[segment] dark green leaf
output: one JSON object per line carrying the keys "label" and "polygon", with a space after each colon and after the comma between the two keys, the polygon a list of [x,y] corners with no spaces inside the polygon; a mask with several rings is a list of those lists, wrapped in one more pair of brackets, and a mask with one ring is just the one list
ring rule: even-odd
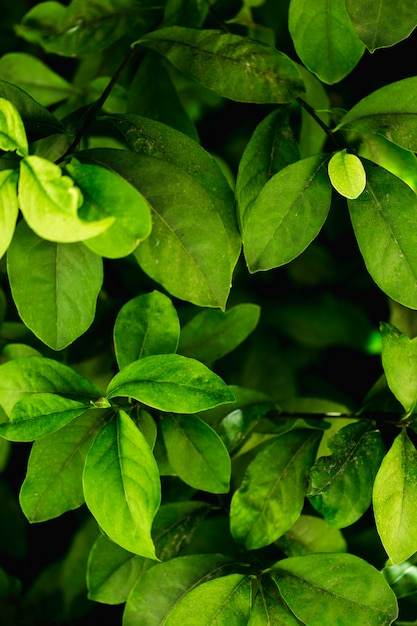
{"label": "dark green leaf", "polygon": [[180,331],[179,320],[174,306],[169,298],[156,290],[150,293],[140,295],[128,301],[120,310],[117,316],[114,328],[114,341],[116,358],[120,369],[141,358],[156,354],[175,353],[177,349]]}
{"label": "dark green leaf", "polygon": [[175,26],[158,30],[148,34],[137,42],[158,52],[164,56],[178,69],[226,98],[242,102],[267,103],[283,103],[290,102],[304,91],[303,84],[295,64],[283,53],[270,46],[238,35],[234,35],[215,30],[199,30],[183,27]]}
{"label": "dark green leaf", "polygon": [[195,488],[213,493],[227,493],[229,488],[231,469],[230,457],[224,444],[215,431],[203,421],[195,415],[167,415],[162,418],[161,427],[170,465],[183,481]]}
{"label": "dark green leaf", "polygon": [[389,388],[397,399],[402,405],[407,415],[412,413],[417,403],[417,339],[411,339],[406,335],[402,333],[393,325],[382,322],[380,325],[382,338],[382,363]]}
{"label": "dark green leaf", "polygon": [[257,592],[247,626],[296,626],[300,623],[293,615],[284,604],[282,599],[275,584],[266,573],[260,580],[259,588]]}
{"label": "dark green leaf", "polygon": [[278,562],[271,573],[285,602],[298,619],[307,626],[323,626],[323,624],[365,624],[369,626],[389,626],[397,618],[398,610],[395,595],[384,580],[379,571],[358,557],[350,554],[314,554],[285,559]]}
{"label": "dark green leaf", "polygon": [[108,387],[107,394],[109,398],[124,396],[133,398],[147,405],[165,411],[180,413],[192,413],[233,401],[234,397],[222,379],[201,363],[193,359],[174,354],[168,355],[151,355],[134,362],[127,366],[113,378]]}
{"label": "dark green leaf", "polygon": [[311,515],[301,515],[292,527],[277,542],[278,547],[288,556],[301,556],[312,553],[335,552],[347,552],[347,544],[340,530],[335,528],[329,528],[325,520]]}
{"label": "dark green leaf", "polygon": [[254,549],[269,545],[289,530],[300,515],[304,503],[306,475],[314,460],[321,437],[321,431],[302,429],[285,433],[263,448],[248,466],[242,484],[233,496],[231,506],[231,531],[237,542],[244,543],[247,549]]}
{"label": "dark green leaf", "polygon": [[84,494],[87,506],[105,533],[114,541],[127,550],[152,559],[156,558],[154,544],[151,537],[152,522],[160,503],[160,485],[158,469],[151,450],[143,435],[124,411],[119,411],[116,417],[101,429],[94,440],[86,459],[83,476]]}
{"label": "dark green leaf", "polygon": [[398,598],[406,597],[415,594],[417,591],[417,567],[411,560],[392,566],[386,566],[382,571],[382,573],[397,597]]}
{"label": "dark green leaf", "polygon": [[174,25],[198,28],[202,26],[205,20],[210,7],[210,0],[167,0],[164,11],[164,26],[174,26]]}
{"label": "dark green leaf", "polygon": [[97,297],[102,285],[103,275],[102,260],[81,243],[61,244],[42,240],[21,220],[7,254],[7,266],[13,297],[20,316],[29,329],[46,344],[55,350],[60,350],[67,346],[88,329],[94,319]]}
{"label": "dark green leaf", "polygon": [[380,431],[365,422],[356,422],[343,427],[327,442],[332,454],[328,456],[321,457],[311,469],[309,476],[309,487],[307,493],[309,499],[314,508],[322,514],[329,526],[343,528],[357,521],[370,506],[374,481],[385,452]]}

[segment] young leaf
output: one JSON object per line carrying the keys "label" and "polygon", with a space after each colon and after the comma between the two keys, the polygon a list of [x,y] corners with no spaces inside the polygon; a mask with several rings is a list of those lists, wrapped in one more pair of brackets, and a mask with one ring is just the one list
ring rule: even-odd
{"label": "young leaf", "polygon": [[110,381],[107,391],[107,397],[112,398],[120,396],[131,397],[147,405],[167,412],[184,413],[193,413],[234,401],[234,396],[219,376],[215,374],[200,362],[177,354],[167,355],[151,355],[134,362],[127,366]]}
{"label": "young leaf", "polygon": [[7,170],[0,171],[0,259],[4,254],[9,246],[14,234],[19,208],[17,194],[18,171],[14,170]]}
{"label": "young leaf", "polygon": [[65,167],[82,193],[83,201],[79,209],[79,215],[85,220],[98,220],[97,224],[104,219],[111,218],[115,220],[103,233],[88,239],[84,242],[88,248],[97,254],[109,258],[117,258],[126,256],[133,252],[142,240],[148,237],[151,231],[151,210],[147,201],[137,189],[120,176],[103,167],[95,165],[81,164],[74,159]]}
{"label": "young leaf", "polygon": [[380,538],[392,564],[398,564],[407,559],[417,551],[417,540],[414,532],[415,522],[415,508],[414,503],[417,497],[417,452],[405,429],[402,429],[383,460],[375,480],[373,494],[373,505],[376,525]]}
{"label": "young leaf", "polygon": [[307,68],[319,77],[322,82],[329,84],[337,83],[350,73],[362,57],[365,47],[354,30],[348,14],[344,0],[334,0],[330,3],[326,0],[318,0],[313,3],[308,0],[291,0],[289,7],[289,29],[298,55]]}
{"label": "young leaf", "polygon": [[299,429],[285,433],[263,448],[248,466],[241,487],[234,493],[231,504],[231,532],[237,542],[243,543],[248,550],[267,546],[285,533],[294,523],[300,515],[304,503],[305,491],[305,482],[308,470],[314,461],[322,433],[316,430]]}
{"label": "young leaf", "polygon": [[416,12],[407,0],[400,0],[395,3],[390,2],[390,0],[379,0],[378,4],[372,0],[346,0],[346,7],[355,30],[358,35],[370,52],[374,52],[378,48],[383,48],[391,46],[407,38],[415,28],[417,24]]}
{"label": "young leaf", "polygon": [[201,626],[210,626],[214,624],[221,626],[230,626],[232,616],[234,624],[248,624],[252,600],[252,577],[241,574],[231,574],[226,576],[221,576],[203,583],[192,589],[182,597],[169,614],[165,622],[165,626],[195,626],[196,622]]}
{"label": "young leaf", "polygon": [[259,103],[283,103],[290,102],[304,91],[303,84],[295,64],[283,53],[268,45],[237,35],[230,34],[215,30],[199,30],[183,27],[175,26],[154,31],[141,38],[137,42],[158,52],[164,56],[178,69],[224,97],[235,101]]}
{"label": "young leaf", "polygon": [[97,297],[102,285],[103,275],[102,260],[81,243],[63,244],[42,240],[21,220],[7,254],[7,269],[13,297],[20,316],[28,328],[42,341],[54,350],[61,350],[71,343],[88,329],[94,319]]}
{"label": "young leaf", "polygon": [[20,504],[23,511],[30,522],[41,522],[55,518],[70,510],[76,509],[84,503],[84,497],[82,485],[82,476],[85,458],[103,418],[103,411],[92,410],[85,413],[54,433],[41,438],[33,444],[29,458],[26,477],[21,487],[20,494]]}
{"label": "young leaf", "polygon": [[319,458],[315,465],[310,469],[307,495],[312,505],[325,519],[328,525],[337,528],[343,528],[352,524],[359,519],[371,504],[374,481],[385,452],[381,437],[380,431],[365,422],[357,422],[348,425],[339,430],[336,435],[329,440],[328,445],[333,454]]}
{"label": "young leaf", "polygon": [[227,493],[230,486],[231,462],[226,447],[215,431],[196,415],[165,415],[161,421],[161,427],[170,465],[183,481],[196,489],[202,490],[212,493]]}
{"label": "young leaf", "polygon": [[417,298],[415,286],[417,278],[417,232],[408,226],[417,219],[417,198],[415,193],[401,180],[382,168],[365,163],[367,174],[367,187],[360,197],[354,200],[348,200],[349,211],[358,244],[369,273],[380,288],[393,299],[410,308],[417,309]]}
{"label": "young leaf", "polygon": [[174,306],[169,298],[157,290],[150,293],[140,295],[128,301],[120,310],[117,316],[114,328],[114,342],[116,358],[120,369],[139,359],[150,355],[175,353],[177,349],[180,331],[178,316]]}
{"label": "young leaf", "polygon": [[4,151],[16,151],[19,156],[26,157],[28,154],[28,144],[25,129],[19,112],[14,104],[10,101],[0,96],[0,149]]}
{"label": "young leaf", "polygon": [[361,100],[344,116],[334,131],[341,130],[352,130],[362,133],[380,133],[390,141],[397,144],[406,149],[417,152],[417,77],[410,77],[387,85],[375,91]]}
{"label": "young leaf", "polygon": [[398,616],[396,597],[378,570],[358,557],[350,554],[312,554],[299,557],[293,557],[279,561],[270,573],[287,605],[297,618],[307,626],[323,626],[323,624],[365,624],[369,626],[389,626]]}
{"label": "young leaf", "polygon": [[246,261],[251,273],[274,268],[286,264],[302,253],[318,234],[327,217],[331,200],[331,186],[325,168],[328,155],[315,155],[289,165],[276,174],[266,183],[246,214],[242,226],[242,236]]}
{"label": "young leaf", "polygon": [[[193,555],[178,557],[162,563],[157,564],[146,572],[138,581],[128,598],[123,617],[123,626],[135,626],[140,619],[141,626],[151,626],[155,624],[165,624],[178,605],[195,588],[209,580],[216,579],[221,576],[230,563],[230,559],[219,554],[207,554],[203,555]],[[161,580],[164,580],[164,593],[161,595]],[[175,620],[173,624],[185,623]],[[198,624],[203,623],[198,616]]]}
{"label": "young leaf", "polygon": [[413,412],[417,402],[417,338],[411,339],[406,335],[402,333],[393,325],[382,322],[380,326],[382,338],[382,363],[389,388],[397,399],[402,405],[407,415],[409,415]]}
{"label": "young leaf", "polygon": [[240,304],[226,312],[207,310],[197,314],[182,328],[178,350],[182,354],[196,359],[205,363],[209,364],[235,349],[254,329],[259,321],[260,307],[253,304]]}
{"label": "young leaf", "polygon": [[152,522],[160,503],[160,485],[158,468],[150,448],[142,434],[127,414],[121,410],[112,420],[101,429],[94,440],[86,459],[83,476],[83,485],[86,504],[102,529],[111,539],[127,550],[148,558],[155,559],[155,549],[151,534]]}
{"label": "young leaf", "polygon": [[50,241],[65,243],[81,241],[98,235],[106,230],[113,223],[114,218],[108,217],[92,222],[85,221],[79,218],[78,211],[82,203],[82,194],[69,177],[63,175],[60,167],[41,157],[32,154],[21,161],[20,168],[20,174],[18,187],[20,207],[30,228],[39,236]]}
{"label": "young leaf", "polygon": [[348,153],[346,150],[335,152],[329,161],[328,166],[328,173],[333,187],[343,196],[350,199],[355,199],[364,191],[366,184],[366,174],[361,161],[355,154]]}

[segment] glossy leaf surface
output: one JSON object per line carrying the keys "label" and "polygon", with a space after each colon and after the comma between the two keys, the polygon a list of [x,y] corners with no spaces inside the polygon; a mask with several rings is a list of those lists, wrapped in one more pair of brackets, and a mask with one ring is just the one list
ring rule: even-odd
{"label": "glossy leaf surface", "polygon": [[19,208],[17,194],[17,187],[18,173],[14,170],[4,170],[0,172],[0,259],[8,248],[14,234]]}
{"label": "glossy leaf surface", "polygon": [[411,339],[406,335],[400,332],[395,326],[385,323],[381,323],[382,347],[382,362],[388,385],[394,395],[404,408],[407,415],[412,413],[417,402],[417,339]]}
{"label": "glossy leaf surface", "polygon": [[14,104],[2,97],[0,100],[0,149],[4,151],[16,151],[18,155],[25,157],[28,155],[28,144],[26,134],[20,114]]}

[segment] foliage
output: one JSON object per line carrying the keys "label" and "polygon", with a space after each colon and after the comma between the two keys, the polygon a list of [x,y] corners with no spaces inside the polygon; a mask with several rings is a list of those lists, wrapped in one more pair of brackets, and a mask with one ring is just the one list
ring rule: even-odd
{"label": "foliage", "polygon": [[416,624],[417,548],[414,526],[417,491],[416,411],[417,401],[417,79],[406,65],[415,45],[416,14],[407,1],[308,0],[93,0],[29,3],[19,0],[3,8],[0,68],[0,410],[0,606],[2,625],[85,624],[102,619],[126,626],[282,625],[291,626]]}

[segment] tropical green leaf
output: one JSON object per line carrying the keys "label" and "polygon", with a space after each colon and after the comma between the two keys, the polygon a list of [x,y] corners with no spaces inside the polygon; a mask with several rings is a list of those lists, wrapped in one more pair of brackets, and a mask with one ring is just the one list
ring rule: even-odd
{"label": "tropical green leaf", "polygon": [[275,564],[271,574],[288,607],[301,622],[307,626],[323,626],[323,624],[365,624],[369,626],[389,626],[398,616],[396,597],[378,570],[358,557],[350,554],[312,554],[304,556],[284,559]]}
{"label": "tropical green leaf", "polygon": [[361,161],[355,154],[349,153],[345,150],[335,152],[329,161],[328,166],[328,173],[333,187],[343,196],[350,199],[355,199],[362,193],[366,185],[366,174]]}
{"label": "tropical green leaf", "polygon": [[175,354],[167,355],[152,355],[133,362],[127,366],[110,381],[107,391],[108,398],[122,396],[131,397],[149,406],[165,411],[179,413],[193,413],[234,401],[234,396],[219,376],[214,373],[201,363],[193,359]]}
{"label": "tropical green leaf", "polygon": [[114,541],[126,550],[155,560],[155,548],[151,536],[152,522],[160,503],[160,485],[158,468],[152,452],[143,435],[126,413],[120,410],[116,416],[99,431],[87,455],[83,476],[84,494],[87,506],[105,533]]}
{"label": "tropical green leaf", "polygon": [[383,48],[391,46],[407,38],[417,25],[417,20],[414,8],[407,0],[400,0],[394,3],[389,0],[378,0],[378,2],[371,0],[346,0],[346,7],[353,25],[358,35],[370,52],[374,52],[378,48]]}
{"label": "tropical green leaf", "polygon": [[94,319],[97,297],[102,285],[103,275],[102,260],[81,243],[62,244],[43,240],[30,230],[23,220],[18,225],[14,238],[8,249],[7,262],[8,275],[14,300],[21,318],[29,329],[46,344],[55,350],[60,350],[67,346],[88,329]]}
{"label": "tropical green leaf", "polygon": [[417,217],[417,196],[405,183],[384,169],[368,163],[365,167],[367,174],[367,187],[358,199],[348,201],[350,215],[358,244],[369,273],[380,288],[393,299],[410,308],[417,309],[416,283],[417,269],[417,233],[408,225],[413,223]]}
{"label": "tropical green leaf", "polygon": [[358,63],[366,47],[360,40],[353,27],[346,9],[345,0],[334,0],[330,3],[326,0],[318,0],[313,3],[308,0],[291,0],[289,7],[289,28],[297,54],[308,69],[318,76],[321,81],[328,84],[337,83],[350,73]]}
{"label": "tropical green leaf", "polygon": [[120,310],[117,316],[114,328],[114,342],[116,358],[120,369],[141,358],[156,354],[175,353],[177,349],[180,331],[178,316],[171,300],[159,291],[154,290],[150,293],[140,295],[128,301]]}
{"label": "tropical green leaf", "polygon": [[417,402],[417,338],[411,339],[406,335],[401,333],[394,325],[381,322],[380,326],[382,338],[382,363],[389,388],[397,399],[402,405],[407,415],[409,415],[413,412]]}
{"label": "tropical green leaf", "polygon": [[33,445],[29,458],[26,477],[21,487],[20,494],[20,504],[23,511],[30,522],[41,522],[58,517],[65,512],[80,507],[84,502],[84,497],[82,485],[82,475],[86,456],[95,435],[102,422],[104,412],[96,410],[91,410],[78,417],[59,430],[36,441]]}
{"label": "tropical green leaf", "polygon": [[375,429],[374,425],[362,421],[345,425],[327,442],[332,454],[319,458],[314,466],[310,469],[307,495],[312,505],[324,518],[329,526],[337,528],[343,528],[357,521],[370,506],[372,499],[372,491],[375,478],[385,453],[380,431]]}
{"label": "tropical green leaf", "polygon": [[326,171],[327,155],[316,155],[296,162],[285,167],[268,181],[245,214],[242,224],[242,236],[246,261],[251,273],[258,271],[271,269],[288,263],[302,253],[318,234],[327,217],[331,200],[331,187]]}
{"label": "tropical green leaf", "polygon": [[213,362],[235,349],[255,328],[259,320],[260,312],[260,306],[252,304],[240,304],[225,312],[210,310],[203,311],[194,316],[181,330],[178,351],[185,356],[191,357],[208,364]]}
{"label": "tropical green leaf", "polygon": [[25,129],[19,112],[15,105],[10,101],[2,97],[0,99],[0,149],[4,151],[16,151],[19,156],[26,157],[28,154],[28,144]]}
{"label": "tropical green leaf", "polygon": [[228,99],[243,102],[266,103],[283,103],[290,102],[304,91],[303,84],[295,64],[283,53],[268,45],[238,35],[234,35],[215,30],[199,30],[185,27],[173,26],[154,31],[141,38],[137,42],[158,52],[168,59],[177,69]]}
{"label": "tropical green leaf", "polygon": [[229,455],[223,442],[214,430],[196,415],[165,415],[161,421],[161,427],[170,465],[182,480],[194,488],[213,493],[228,493],[230,484],[231,464]]}
{"label": "tropical green leaf", "polygon": [[15,170],[6,170],[0,171],[0,258],[4,255],[7,250],[14,235],[19,208],[18,202],[17,191],[18,172]]}
{"label": "tropical green leaf", "polygon": [[417,551],[417,540],[414,532],[415,518],[415,510],[414,503],[417,497],[417,452],[405,429],[403,428],[383,460],[375,480],[373,494],[373,506],[377,530],[383,545],[390,558],[390,564],[398,564],[407,559]]}
{"label": "tropical green leaf", "polygon": [[267,546],[288,531],[300,515],[304,503],[306,475],[314,460],[322,433],[317,430],[300,429],[288,432],[276,438],[259,452],[248,466],[241,486],[233,495],[230,514],[231,531],[236,541],[244,544],[247,549],[254,549]]}

